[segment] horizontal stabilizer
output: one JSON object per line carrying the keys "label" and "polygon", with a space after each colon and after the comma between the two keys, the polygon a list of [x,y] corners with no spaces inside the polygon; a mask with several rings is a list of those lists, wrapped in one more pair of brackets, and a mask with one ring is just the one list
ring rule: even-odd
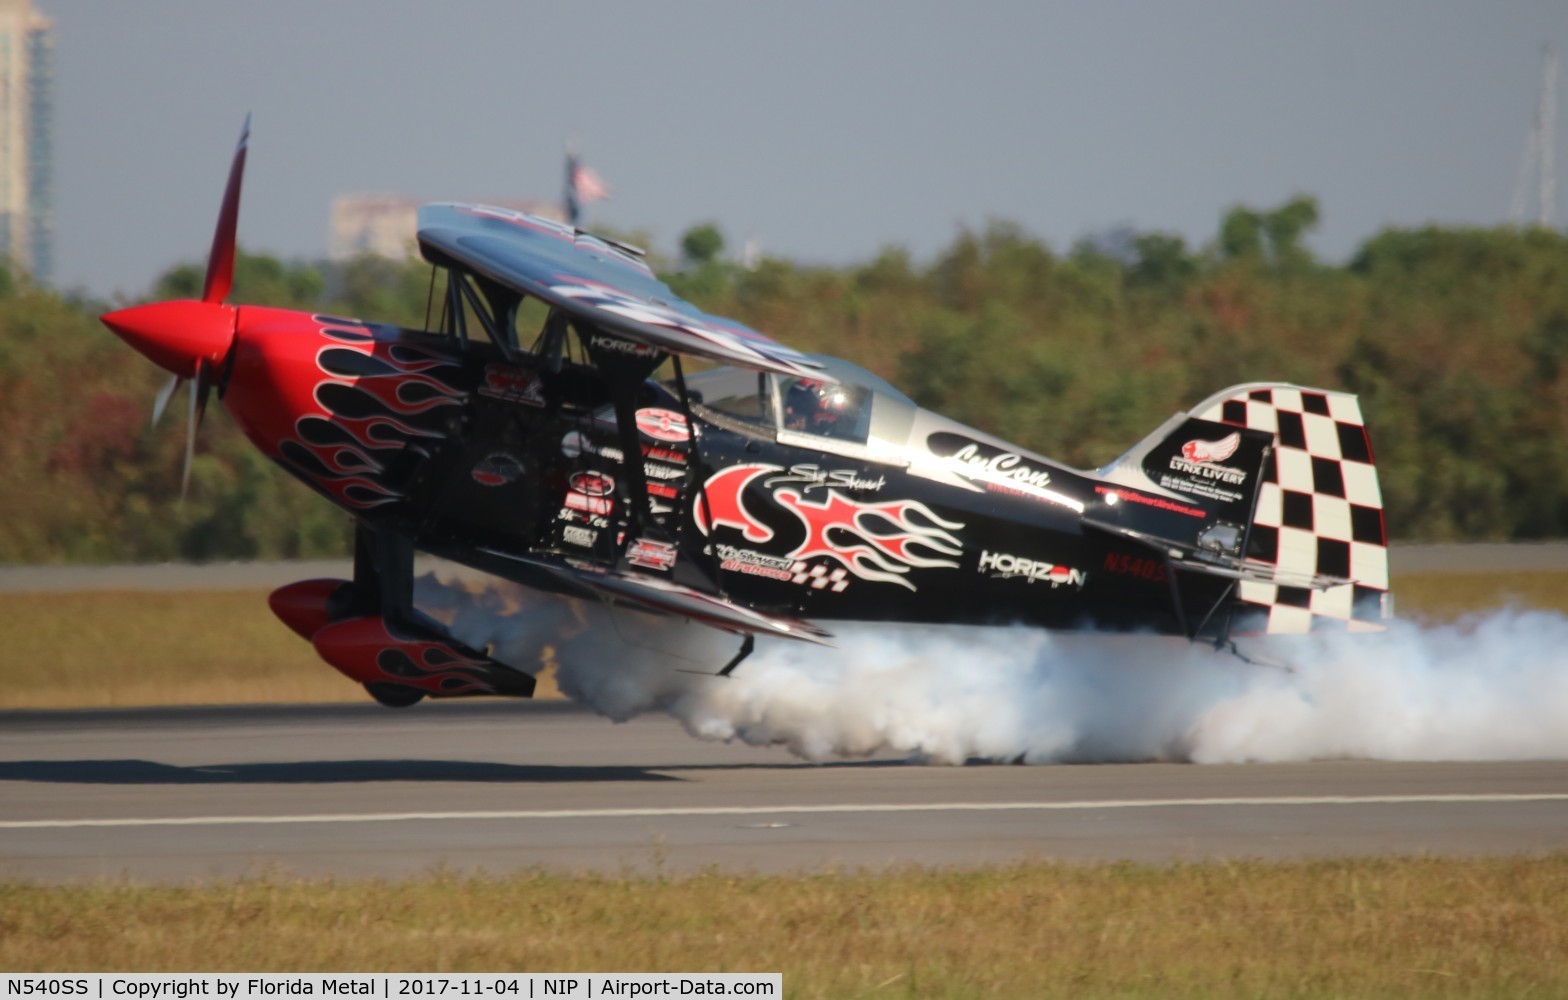
{"label": "horizontal stabilizer", "polygon": [[1248,582],[1320,590],[1352,583],[1350,579],[1320,574],[1293,572],[1274,564],[1255,559],[1246,559],[1177,542],[1131,529],[1086,518],[1082,523],[1085,529],[1109,534],[1121,539],[1145,546],[1154,551],[1175,569]]}

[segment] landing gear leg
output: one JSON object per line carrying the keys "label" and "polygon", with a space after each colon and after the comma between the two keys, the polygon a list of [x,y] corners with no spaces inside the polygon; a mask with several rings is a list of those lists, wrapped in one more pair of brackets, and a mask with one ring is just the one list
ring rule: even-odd
{"label": "landing gear leg", "polygon": [[748,632],[744,636],[740,650],[719,672],[718,676],[725,677],[730,676],[734,669],[754,651],[755,643],[755,635]]}

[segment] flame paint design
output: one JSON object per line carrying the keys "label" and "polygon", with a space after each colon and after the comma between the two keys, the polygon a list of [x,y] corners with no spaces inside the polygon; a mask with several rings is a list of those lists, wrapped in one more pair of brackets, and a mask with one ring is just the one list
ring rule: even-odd
{"label": "flame paint design", "polygon": [[367,508],[397,501],[403,497],[390,473],[394,459],[419,442],[443,440],[442,418],[448,408],[460,406],[467,396],[460,365],[381,338],[367,324],[318,315],[319,333],[327,343],[316,352],[315,363],[321,375],[311,394],[318,412],[300,415],[294,423],[295,436],[279,443],[280,456],[348,507]]}
{"label": "flame paint design", "polygon": [[516,693],[533,685],[490,659],[469,654],[451,643],[396,627],[373,614],[329,624],[315,633],[311,641],[322,658],[350,678],[361,683],[391,683],[417,688],[435,697],[488,693]]}
{"label": "flame paint design", "polygon": [[708,478],[704,488],[706,496],[693,507],[697,527],[705,535],[710,533],[707,515],[711,511],[714,527],[727,526],[740,530],[746,540],[760,544],[771,540],[776,532],[760,521],[746,509],[743,498],[745,491],[752,481],[767,473],[783,470],[777,465],[735,465]]}
{"label": "flame paint design", "polygon": [[489,664],[459,656],[440,643],[408,643],[383,649],[377,656],[376,664],[389,681],[406,683],[412,681],[422,688],[445,695],[472,693],[492,693],[496,688],[484,679],[493,670]]}
{"label": "flame paint design", "polygon": [[[913,591],[918,588],[906,578],[912,568],[957,568],[964,545],[953,532],[963,530],[964,524],[945,520],[922,503],[911,500],[859,502],[829,488],[821,501],[806,498],[798,489],[775,490],[774,501],[800,519],[806,531],[805,539],[785,556],[802,562],[821,557],[834,561],[861,579],[897,584]],[[732,467],[710,477],[705,487],[714,525],[738,528],[747,540],[759,544],[771,540],[776,532],[756,518],[745,506],[742,494],[753,481],[767,474],[784,471],[780,466],[751,464]],[[705,535],[711,531],[701,503],[695,505],[697,526]]]}

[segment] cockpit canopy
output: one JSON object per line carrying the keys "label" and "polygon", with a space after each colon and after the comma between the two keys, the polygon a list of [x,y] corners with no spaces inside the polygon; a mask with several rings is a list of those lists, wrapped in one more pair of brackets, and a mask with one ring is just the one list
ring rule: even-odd
{"label": "cockpit canopy", "polygon": [[832,451],[860,450],[878,444],[895,447],[904,445],[916,410],[915,403],[888,382],[847,361],[822,355],[811,355],[827,377],[820,379],[723,367],[688,376],[687,382],[693,401],[723,422],[736,421],[738,430],[769,435],[784,443],[802,437],[799,443]]}

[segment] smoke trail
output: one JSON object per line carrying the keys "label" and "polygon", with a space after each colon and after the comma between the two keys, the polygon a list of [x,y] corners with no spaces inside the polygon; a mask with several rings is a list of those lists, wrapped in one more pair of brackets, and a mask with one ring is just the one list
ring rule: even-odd
{"label": "smoke trail", "polygon": [[1254,666],[1184,641],[1146,637],[1077,637],[1020,628],[835,625],[835,649],[766,638],[729,680],[709,676],[734,654],[738,639],[666,618],[539,595],[498,581],[476,591],[427,576],[420,581],[419,602],[444,614],[457,638],[528,670],[553,655],[559,685],[568,696],[617,721],[654,711],[671,714],[696,738],[782,746],[813,761],[894,751],[937,764],[976,758],[1034,763],[1168,760],[1206,763],[1354,758],[1394,760],[1568,758],[1568,618],[1551,613],[1504,611],[1457,625],[1425,628],[1403,622],[1379,635],[1284,637],[1267,650],[1293,670]]}

